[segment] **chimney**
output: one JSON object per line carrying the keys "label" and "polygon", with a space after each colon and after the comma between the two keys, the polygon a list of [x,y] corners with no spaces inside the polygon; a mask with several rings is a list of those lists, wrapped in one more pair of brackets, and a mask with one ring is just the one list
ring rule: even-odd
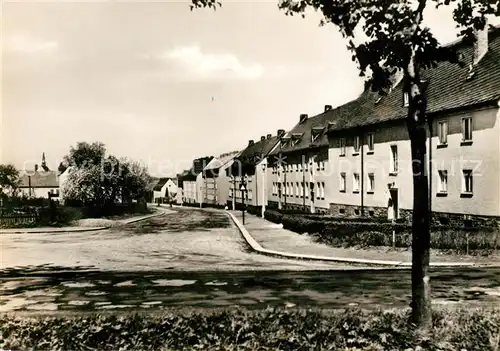
{"label": "chimney", "polygon": [[484,56],[488,50],[488,33],[489,25],[486,21],[484,28],[480,30],[481,29],[475,29],[474,32],[475,37],[473,57],[473,65],[476,65]]}
{"label": "chimney", "polygon": [[249,140],[248,145],[249,146],[253,145],[254,143],[254,141],[253,140]]}
{"label": "chimney", "polygon": [[278,129],[277,134],[278,137],[282,137],[285,133],[285,130],[281,129]]}
{"label": "chimney", "polygon": [[259,140],[264,141],[266,140],[266,137],[265,136],[261,136],[261,139]]}
{"label": "chimney", "polygon": [[324,112],[326,112],[332,109],[332,105],[325,105],[324,110]]}
{"label": "chimney", "polygon": [[307,120],[308,116],[307,114],[301,114],[300,116],[299,123],[302,123]]}
{"label": "chimney", "polygon": [[267,134],[267,139],[270,139],[272,136],[272,134]]}

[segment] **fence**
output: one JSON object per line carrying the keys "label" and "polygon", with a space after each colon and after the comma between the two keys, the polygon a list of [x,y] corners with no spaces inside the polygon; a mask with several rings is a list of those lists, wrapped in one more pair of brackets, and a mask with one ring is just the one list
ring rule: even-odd
{"label": "fence", "polygon": [[36,223],[39,217],[35,214],[10,214],[8,215],[4,215],[0,216],[0,227],[15,227],[21,225],[27,225]]}

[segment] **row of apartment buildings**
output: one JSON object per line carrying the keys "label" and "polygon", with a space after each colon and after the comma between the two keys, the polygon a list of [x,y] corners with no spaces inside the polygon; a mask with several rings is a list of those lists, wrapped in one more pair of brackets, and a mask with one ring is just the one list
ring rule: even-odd
{"label": "row of apartment buildings", "polygon": [[[184,195],[189,202],[224,205],[242,203],[241,180],[246,183],[245,204],[262,208],[300,209],[313,213],[356,216],[361,215],[394,218],[410,218],[413,205],[412,165],[409,138],[405,120],[409,101],[401,80],[397,80],[388,95],[382,96],[367,90],[354,100],[335,108],[326,104],[323,112],[314,116],[300,114],[296,125],[287,131],[279,129],[275,135],[262,136],[258,141],[251,140],[242,151],[229,153],[213,158],[198,159],[206,163],[183,183],[191,189]],[[494,27],[479,33],[477,42],[472,46],[460,41],[453,44],[462,55],[463,60],[472,64],[464,66],[445,62],[424,72],[428,103],[429,133],[428,144],[430,192],[431,204],[435,220],[443,221],[484,220],[500,220],[500,27]]]}

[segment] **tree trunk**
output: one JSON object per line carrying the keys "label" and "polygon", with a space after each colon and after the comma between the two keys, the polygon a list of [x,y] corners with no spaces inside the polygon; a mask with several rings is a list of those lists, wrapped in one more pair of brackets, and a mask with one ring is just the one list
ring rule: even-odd
{"label": "tree trunk", "polygon": [[413,180],[413,198],[412,237],[412,321],[421,330],[429,330],[432,325],[430,281],[429,273],[430,253],[430,220],[428,172],[426,150],[427,133],[426,128],[426,103],[424,93],[422,89],[418,69],[413,69],[408,76],[410,104],[407,119],[407,124],[411,145]]}

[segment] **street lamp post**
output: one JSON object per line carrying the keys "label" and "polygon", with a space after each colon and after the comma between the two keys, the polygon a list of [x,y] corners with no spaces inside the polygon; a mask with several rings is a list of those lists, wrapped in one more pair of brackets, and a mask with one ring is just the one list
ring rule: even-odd
{"label": "street lamp post", "polygon": [[243,226],[245,223],[245,192],[247,191],[246,186],[246,177],[241,177],[241,185],[240,187],[242,199],[242,214]]}
{"label": "street lamp post", "polygon": [[264,215],[266,208],[266,199],[267,201],[265,189],[266,181],[266,174],[267,164],[266,162],[262,162],[261,166],[262,166],[263,175],[262,188],[262,201],[261,214],[262,218],[266,217]]}
{"label": "street lamp post", "polygon": [[4,188],[0,187],[0,209],[1,213],[0,211],[0,216],[3,217],[3,189]]}

